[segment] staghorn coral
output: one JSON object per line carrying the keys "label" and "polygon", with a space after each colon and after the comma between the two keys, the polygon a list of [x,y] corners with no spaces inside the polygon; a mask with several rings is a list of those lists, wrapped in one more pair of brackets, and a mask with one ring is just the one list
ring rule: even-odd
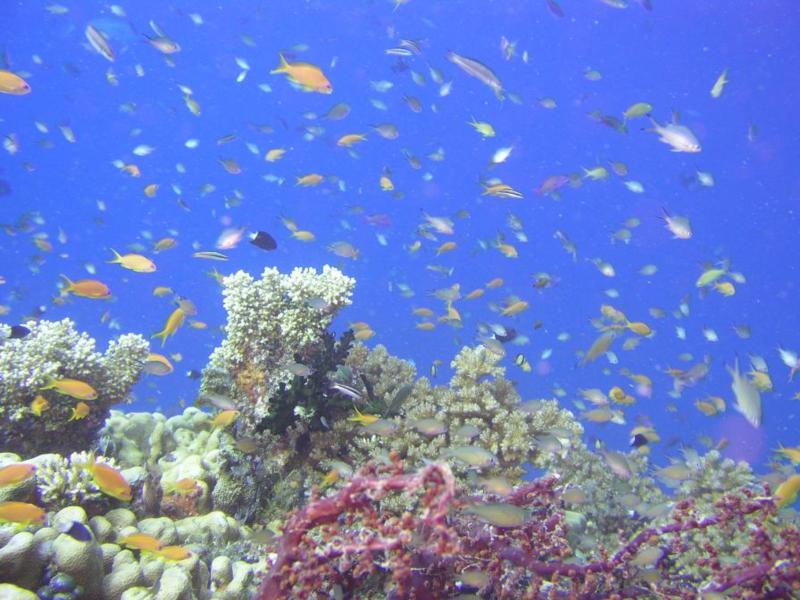
{"label": "staghorn coral", "polygon": [[[67,453],[85,448],[90,444],[108,414],[109,407],[124,400],[129,391],[138,379],[149,351],[147,341],[138,334],[123,335],[112,341],[103,355],[95,351],[95,341],[87,334],[77,332],[71,320],[65,319],[57,322],[43,321],[25,323],[31,333],[22,339],[7,339],[0,341],[0,434],[4,441],[4,450],[30,455],[48,452]],[[69,421],[76,400],[52,390],[39,391],[41,387],[58,378],[73,378],[86,382],[97,391],[98,397],[90,402],[90,414],[82,419]],[[37,417],[29,407],[37,394],[41,394],[49,403],[49,408]]]}
{"label": "staghorn coral", "polygon": [[326,265],[319,274],[313,269],[296,268],[288,276],[273,268],[266,268],[258,281],[242,270],[223,279],[224,306],[228,314],[225,339],[212,353],[207,368],[203,371],[202,391],[227,395],[233,399],[241,412],[240,427],[250,435],[268,429],[283,433],[296,419],[313,419],[313,412],[281,412],[281,423],[276,423],[276,405],[270,400],[277,398],[291,386],[295,377],[288,368],[294,363],[312,359],[323,340],[325,331],[338,311],[349,304],[355,281],[334,268]]}

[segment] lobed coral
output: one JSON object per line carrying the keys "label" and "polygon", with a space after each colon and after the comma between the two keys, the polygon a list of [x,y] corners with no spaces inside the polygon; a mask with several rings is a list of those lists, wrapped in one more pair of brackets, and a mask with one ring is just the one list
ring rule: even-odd
{"label": "lobed coral", "polygon": [[[56,322],[44,321],[25,323],[31,332],[22,339],[0,339],[0,436],[4,441],[4,450],[31,455],[48,452],[68,453],[86,448],[92,441],[108,414],[109,407],[122,401],[139,378],[148,353],[148,342],[140,335],[128,334],[111,341],[105,353],[101,354],[95,350],[95,341],[85,333],[79,333],[70,319]],[[62,378],[73,378],[87,383],[96,390],[98,397],[88,402],[91,411],[85,418],[70,420],[76,400],[53,390],[39,390],[50,382]],[[30,405],[38,393],[48,402],[48,408],[37,417]]]}

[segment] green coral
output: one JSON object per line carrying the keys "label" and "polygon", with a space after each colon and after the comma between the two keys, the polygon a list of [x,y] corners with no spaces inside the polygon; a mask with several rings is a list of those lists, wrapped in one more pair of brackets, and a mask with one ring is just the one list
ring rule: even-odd
{"label": "green coral", "polygon": [[[108,414],[109,407],[124,400],[130,390],[139,378],[149,350],[148,343],[142,336],[135,334],[123,335],[110,342],[105,354],[95,351],[95,340],[85,333],[79,333],[70,318],[58,322],[44,321],[25,323],[31,332],[22,339],[6,339],[0,342],[0,434],[4,441],[4,450],[30,455],[48,452],[66,453],[86,448],[91,442]],[[98,392],[98,397],[90,402],[90,412],[87,418],[69,421],[76,400],[53,390],[39,391],[48,383],[59,378],[75,378],[90,385]],[[49,408],[38,418],[29,406],[38,393],[49,402]]]}
{"label": "green coral", "polygon": [[[319,274],[314,269],[298,268],[286,275],[273,268],[266,268],[258,281],[242,270],[223,279],[224,306],[228,314],[225,339],[211,354],[208,367],[203,372],[202,391],[227,395],[235,401],[241,412],[241,427],[252,434],[265,429],[263,420],[275,419],[276,406],[271,400],[290,387],[295,376],[290,369],[292,364],[311,357],[323,339],[323,335],[337,312],[349,304],[355,281],[334,268],[326,265]],[[300,418],[312,418],[314,415],[300,414]]]}

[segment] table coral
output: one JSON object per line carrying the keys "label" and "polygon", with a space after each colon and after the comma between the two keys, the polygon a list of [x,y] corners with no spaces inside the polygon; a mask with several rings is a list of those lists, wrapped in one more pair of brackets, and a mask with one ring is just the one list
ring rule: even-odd
{"label": "table coral", "polygon": [[[138,334],[123,335],[110,342],[105,354],[95,351],[95,341],[85,333],[79,333],[70,319],[55,322],[49,321],[29,322],[24,325],[31,331],[25,338],[0,340],[0,436],[4,441],[4,450],[32,455],[47,452],[67,453],[87,448],[101,428],[111,406],[122,401],[139,378],[149,350],[148,342]],[[90,412],[86,418],[69,420],[77,401],[70,397],[52,390],[40,391],[43,386],[59,378],[74,378],[86,383],[96,390],[98,397],[89,402]],[[37,417],[30,405],[38,393],[47,400],[49,407]]]}

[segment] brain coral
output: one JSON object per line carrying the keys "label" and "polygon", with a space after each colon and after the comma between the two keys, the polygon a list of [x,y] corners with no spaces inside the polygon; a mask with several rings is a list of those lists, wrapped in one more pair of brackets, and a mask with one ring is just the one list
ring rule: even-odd
{"label": "brain coral", "polygon": [[[27,455],[54,452],[65,454],[87,448],[108,415],[109,407],[123,400],[139,377],[148,353],[148,343],[142,336],[135,334],[123,335],[110,342],[105,354],[95,351],[95,341],[85,333],[79,333],[70,318],[58,322],[44,321],[25,323],[31,333],[20,339],[6,339],[0,342],[0,436],[4,441],[4,450]],[[71,378],[85,382],[97,391],[98,397],[88,402],[91,411],[84,419],[70,420],[76,399],[52,390],[39,390],[49,382],[62,378]],[[39,393],[47,401],[48,407],[37,417],[30,405]]]}

